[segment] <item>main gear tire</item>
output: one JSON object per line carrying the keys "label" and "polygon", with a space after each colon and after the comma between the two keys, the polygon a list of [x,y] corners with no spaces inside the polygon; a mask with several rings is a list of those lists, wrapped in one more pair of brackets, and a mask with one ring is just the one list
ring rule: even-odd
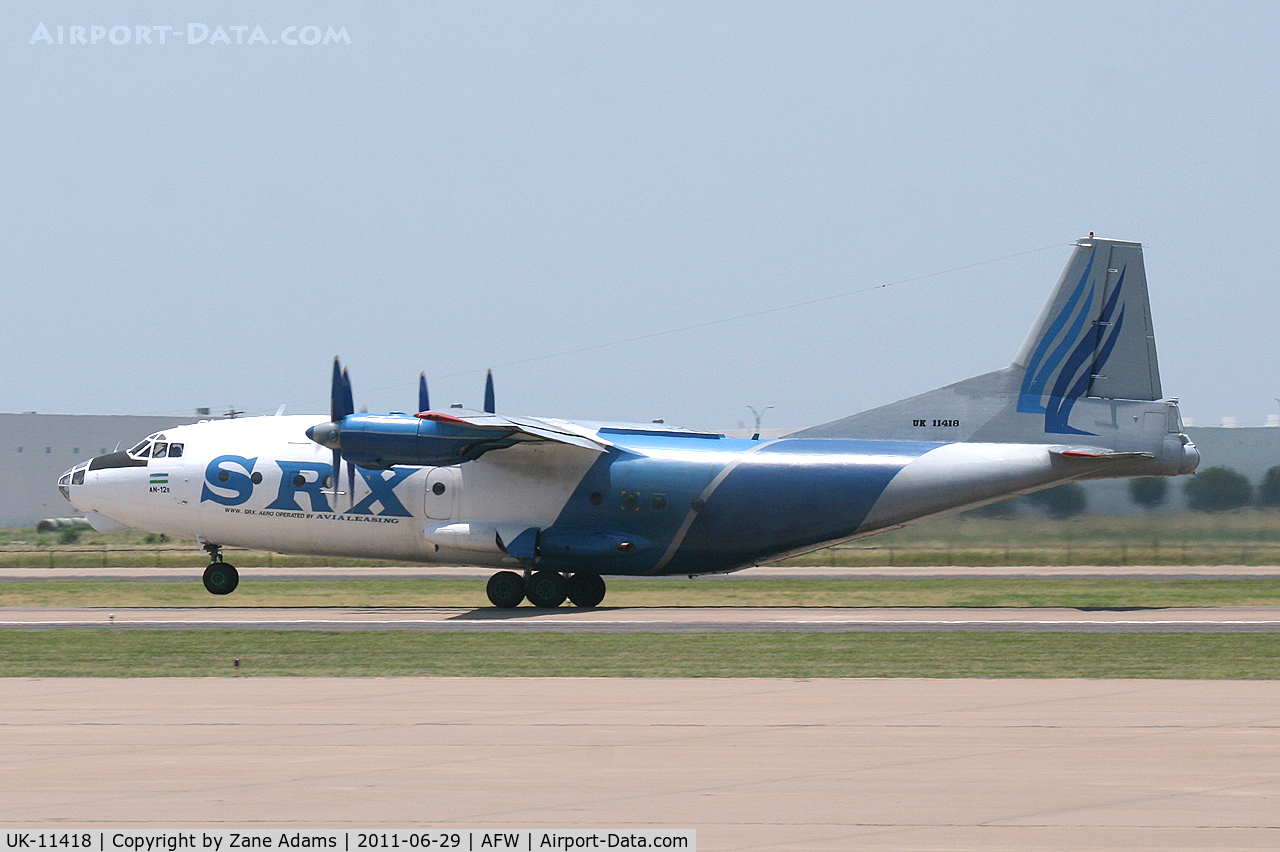
{"label": "main gear tire", "polygon": [[576,573],[569,578],[567,592],[569,600],[576,606],[582,608],[598,607],[606,595],[606,586],[604,581],[598,574]]}
{"label": "main gear tire", "polygon": [[544,608],[555,608],[560,606],[566,598],[568,593],[568,583],[562,575],[554,571],[542,570],[533,573],[527,580],[525,592],[529,600],[535,607]]}
{"label": "main gear tire", "polygon": [[489,600],[496,607],[506,609],[518,607],[525,597],[525,580],[520,574],[510,571],[500,571],[490,577],[486,589]]}

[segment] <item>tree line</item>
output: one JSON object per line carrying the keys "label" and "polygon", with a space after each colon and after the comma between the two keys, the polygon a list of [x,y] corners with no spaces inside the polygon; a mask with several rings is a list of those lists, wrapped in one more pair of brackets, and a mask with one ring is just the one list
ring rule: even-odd
{"label": "tree line", "polygon": [[[1225,466],[1214,466],[1199,472],[1184,483],[1183,488],[1190,510],[1200,512],[1222,512],[1254,506],[1263,509],[1280,509],[1280,464],[1267,469],[1257,489],[1244,474]],[[1162,505],[1167,499],[1168,483],[1163,477],[1131,479],[1129,486],[1130,497],[1134,502],[1150,511]]]}
{"label": "tree line", "polygon": [[[1256,489],[1245,474],[1224,466],[1210,467],[1189,478],[1182,486],[1190,510],[1198,512],[1222,512],[1251,507],[1263,509],[1280,509],[1280,464],[1268,469]],[[1088,505],[1086,490],[1078,483],[1071,482],[1018,498],[1003,501],[974,511],[980,515],[990,517],[1011,517],[1017,514],[1019,505],[1028,505],[1053,518],[1064,519],[1084,513]],[[1169,477],[1143,477],[1129,480],[1128,491],[1132,502],[1150,512],[1164,505],[1170,496]]]}

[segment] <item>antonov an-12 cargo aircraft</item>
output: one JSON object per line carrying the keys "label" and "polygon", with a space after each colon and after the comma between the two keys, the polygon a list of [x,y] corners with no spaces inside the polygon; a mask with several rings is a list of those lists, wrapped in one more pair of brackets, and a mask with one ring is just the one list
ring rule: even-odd
{"label": "antonov an-12 cargo aircraft", "polygon": [[1075,480],[1192,473],[1200,455],[1183,431],[1176,399],[1162,397],[1141,244],[1089,236],[1076,243],[1068,265],[1011,365],[916,396],[775,439],[741,439],[658,424],[593,423],[495,414],[490,385],[483,411],[431,409],[422,383],[418,413],[356,414],[348,376],[335,360],[330,415],[256,417],[200,422],[151,435],[127,451],[113,452],[76,466],[59,479],[61,492],[99,528],[111,523],[194,540],[212,556],[203,581],[212,594],[228,594],[238,586],[237,570],[223,559],[224,546],[339,557],[359,557],[493,568],[487,597],[496,606],[599,606],[605,596],[605,575],[688,575],[728,572]]}

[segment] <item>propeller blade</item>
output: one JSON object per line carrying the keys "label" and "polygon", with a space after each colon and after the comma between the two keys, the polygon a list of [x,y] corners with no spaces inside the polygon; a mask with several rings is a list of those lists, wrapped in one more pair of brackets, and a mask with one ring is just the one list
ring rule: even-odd
{"label": "propeller blade", "polygon": [[339,487],[340,477],[341,453],[339,449],[332,450],[332,473],[331,480],[332,486],[336,498],[336,493]]}
{"label": "propeller blade", "polygon": [[495,398],[492,372],[490,369],[487,373],[484,400],[484,412],[492,414],[495,413]]}
{"label": "propeller blade", "polygon": [[340,408],[342,395],[342,369],[338,357],[335,355],[331,384],[330,416],[330,420],[334,422],[340,422],[343,416],[340,412]]}
{"label": "propeller blade", "polygon": [[343,417],[355,412],[351,382],[349,376],[347,369],[343,367],[342,374],[342,391]]}
{"label": "propeller blade", "polygon": [[421,372],[419,380],[418,393],[419,400],[418,403],[418,411],[423,412],[430,411],[429,395],[425,376],[425,372]]}
{"label": "propeller blade", "polygon": [[354,407],[349,376],[346,369],[341,366],[339,358],[335,356],[332,379],[331,392],[331,422],[340,423],[348,415],[354,413]]}
{"label": "propeller blade", "polygon": [[[331,387],[331,405],[330,410],[331,422],[306,430],[309,437],[323,445],[332,447],[332,477],[333,489],[336,494],[340,486],[342,458],[340,444],[341,425],[346,417],[355,413],[352,388],[348,371],[341,366],[339,358],[335,356]],[[349,502],[354,500],[354,466],[348,461],[349,495]]]}

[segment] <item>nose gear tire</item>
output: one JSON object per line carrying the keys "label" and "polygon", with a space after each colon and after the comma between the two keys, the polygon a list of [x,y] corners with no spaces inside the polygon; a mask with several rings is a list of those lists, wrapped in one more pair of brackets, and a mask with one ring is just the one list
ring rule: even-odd
{"label": "nose gear tire", "polygon": [[226,595],[234,591],[238,585],[238,572],[232,565],[222,562],[214,562],[205,569],[203,576],[203,582],[206,589],[211,593],[217,595]]}

